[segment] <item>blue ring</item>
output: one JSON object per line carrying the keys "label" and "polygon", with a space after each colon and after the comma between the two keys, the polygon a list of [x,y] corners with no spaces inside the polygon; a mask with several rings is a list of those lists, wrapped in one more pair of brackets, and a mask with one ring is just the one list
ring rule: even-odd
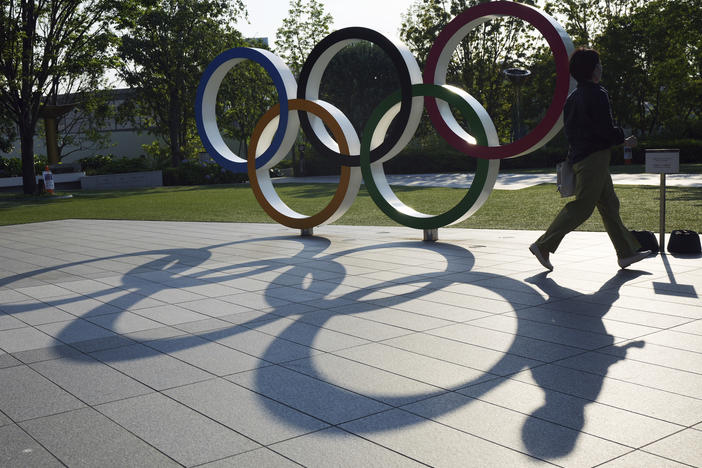
{"label": "blue ring", "polygon": [[232,161],[217,151],[212,144],[204,128],[202,107],[205,90],[213,74],[226,62],[233,59],[246,59],[257,63],[263,67],[272,79],[277,91],[281,109],[279,124],[273,139],[267,150],[256,158],[256,168],[260,168],[270,160],[281,146],[286,132],[288,121],[288,97],[283,79],[274,63],[259,50],[254,48],[241,47],[227,50],[218,55],[207,67],[201,78],[197,91],[195,114],[197,127],[200,138],[208,154],[222,167],[236,173],[247,173],[247,159],[243,157],[241,162]]}

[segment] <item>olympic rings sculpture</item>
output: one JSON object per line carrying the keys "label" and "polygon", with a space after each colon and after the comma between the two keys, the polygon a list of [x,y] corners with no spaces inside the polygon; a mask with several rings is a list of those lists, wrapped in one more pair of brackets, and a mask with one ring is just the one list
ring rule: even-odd
{"label": "olympic rings sculpture", "polygon": [[[500,159],[523,156],[546,144],[563,126],[562,112],[567,96],[576,84],[569,76],[568,61],[574,49],[572,41],[561,25],[547,14],[529,5],[508,1],[478,4],[462,12],[441,31],[430,51],[423,74],[410,50],[403,44],[371,29],[352,27],[333,32],[315,46],[303,66],[297,83],[292,73],[282,59],[269,51],[255,48],[234,48],[221,53],[209,64],[201,79],[197,94],[196,119],[199,134],[207,152],[221,166],[234,172],[246,172],[257,200],[271,218],[288,227],[305,230],[335,221],[349,209],[364,181],[373,200],[386,215],[398,223],[417,229],[435,229],[463,221],[477,211],[488,198],[496,182]],[[493,121],[480,103],[465,91],[446,84],[448,65],[455,50],[463,39],[478,25],[500,16],[512,16],[528,22],[542,34],[551,49],[556,67],[556,83],[551,103],[540,123],[526,136],[512,143],[500,146]],[[390,187],[385,176],[383,164],[401,152],[411,140],[418,126],[425,106],[435,129],[451,146],[469,156],[478,158],[477,172],[467,194],[452,209],[435,216],[416,211],[399,200]],[[335,106],[318,98],[323,74],[331,59],[346,46],[359,41],[370,41],[388,55],[399,76],[399,89],[376,107],[359,137],[346,116]],[[246,59],[260,64],[272,78],[280,101],[260,119],[253,132],[246,158],[234,154],[224,141],[218,127],[215,110],[218,91],[224,78],[229,71]],[[292,149],[300,127],[316,150],[322,155],[339,159],[341,163],[340,182],[332,199],[320,212],[308,217],[293,210],[280,199],[269,176],[269,170],[281,161]],[[459,124],[451,110],[451,106],[459,110],[467,122],[470,134]]]}

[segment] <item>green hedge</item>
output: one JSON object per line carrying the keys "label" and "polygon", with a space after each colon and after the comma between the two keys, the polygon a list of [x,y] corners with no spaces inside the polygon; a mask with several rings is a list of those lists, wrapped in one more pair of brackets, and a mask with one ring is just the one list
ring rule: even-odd
{"label": "green hedge", "polygon": [[235,173],[221,168],[218,164],[212,163],[185,162],[176,167],[170,167],[163,170],[163,182],[165,186],[196,185],[202,185],[245,182],[249,179],[246,174]]}
{"label": "green hedge", "polygon": [[[22,176],[21,158],[6,158],[0,157],[0,177],[18,177]],[[35,154],[34,159],[34,170],[37,175],[41,174],[47,164],[47,158]]]}
{"label": "green hedge", "polygon": [[140,172],[152,170],[151,166],[145,158],[114,158],[110,155],[98,155],[88,158],[84,158],[80,160],[81,170],[88,175],[97,175],[123,173],[136,172]]}

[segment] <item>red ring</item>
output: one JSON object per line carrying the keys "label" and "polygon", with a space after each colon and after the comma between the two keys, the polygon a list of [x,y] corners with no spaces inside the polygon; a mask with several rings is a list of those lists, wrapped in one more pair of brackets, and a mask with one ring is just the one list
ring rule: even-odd
{"label": "red ring", "polygon": [[442,117],[434,98],[425,98],[425,105],[431,120],[437,131],[451,146],[464,153],[474,157],[489,159],[501,159],[524,154],[536,147],[559,122],[570,88],[568,45],[547,15],[534,8],[520,3],[503,1],[485,3],[469,8],[455,18],[442,30],[430,51],[424,73],[424,82],[430,84],[445,84],[435,82],[436,74],[439,58],[448,43],[461,28],[472,21],[483,17],[495,15],[516,17],[526,21],[538,29],[547,41],[553,54],[556,65],[556,85],[551,104],[541,122],[526,136],[510,144],[493,147],[469,144],[450,129]]}

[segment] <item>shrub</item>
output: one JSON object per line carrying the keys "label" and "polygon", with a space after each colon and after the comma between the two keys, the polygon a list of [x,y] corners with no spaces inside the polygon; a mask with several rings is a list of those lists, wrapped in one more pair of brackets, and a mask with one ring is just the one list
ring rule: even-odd
{"label": "shrub", "polygon": [[206,163],[190,161],[186,161],[175,167],[170,167],[163,170],[163,182],[165,186],[184,185],[202,185],[244,182],[248,180],[247,174],[234,173],[230,171],[226,170],[215,163]]}
{"label": "shrub", "polygon": [[147,171],[151,170],[147,161],[143,158],[120,158],[116,159],[109,155],[97,155],[89,158],[84,158],[80,160],[81,168],[88,175],[98,175]]}
{"label": "shrub", "polygon": [[0,177],[16,177],[22,175],[21,168],[21,158],[0,158]]}

